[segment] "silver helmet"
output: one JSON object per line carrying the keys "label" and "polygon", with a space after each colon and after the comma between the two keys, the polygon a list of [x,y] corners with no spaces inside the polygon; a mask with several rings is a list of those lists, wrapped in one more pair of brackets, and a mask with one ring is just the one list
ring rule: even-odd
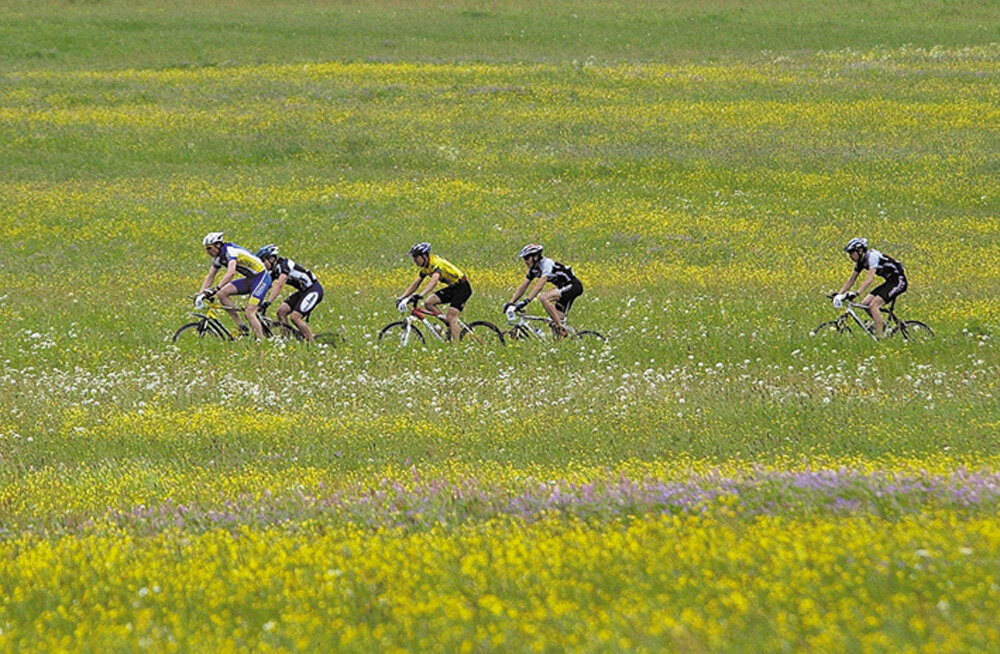
{"label": "silver helmet", "polygon": [[520,251],[518,256],[522,259],[531,256],[535,254],[541,254],[543,251],[543,246],[539,244],[533,243],[524,246]]}
{"label": "silver helmet", "polygon": [[863,249],[867,249],[868,245],[868,238],[853,238],[846,244],[843,251],[849,253],[854,251]]}

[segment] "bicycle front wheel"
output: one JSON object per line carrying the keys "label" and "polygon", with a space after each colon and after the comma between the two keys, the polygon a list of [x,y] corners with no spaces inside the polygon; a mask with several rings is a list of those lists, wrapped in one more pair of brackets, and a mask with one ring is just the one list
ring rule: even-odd
{"label": "bicycle front wheel", "polygon": [[851,335],[852,331],[850,327],[842,321],[836,320],[832,321],[824,322],[810,332],[811,335],[815,336],[838,335]]}
{"label": "bicycle front wheel", "polygon": [[501,345],[505,343],[503,334],[497,326],[487,321],[474,321],[464,326],[460,334],[460,340],[471,340],[475,342],[493,342],[498,340]]}
{"label": "bicycle front wheel", "polygon": [[575,339],[607,341],[606,340],[605,336],[598,332],[590,330],[583,330],[575,333]]}
{"label": "bicycle front wheel", "polygon": [[396,321],[385,326],[379,333],[378,338],[379,342],[383,342],[389,345],[394,345],[401,348],[411,345],[423,345],[425,342],[425,338],[419,329],[406,321]]}
{"label": "bicycle front wheel", "polygon": [[184,342],[192,342],[205,339],[214,340],[230,340],[229,336],[219,332],[215,326],[205,321],[196,321],[184,325],[177,330],[172,338],[173,343]]}
{"label": "bicycle front wheel", "polygon": [[933,330],[923,322],[914,320],[910,320],[901,322],[898,330],[904,339],[915,342],[920,342],[932,339],[935,336]]}

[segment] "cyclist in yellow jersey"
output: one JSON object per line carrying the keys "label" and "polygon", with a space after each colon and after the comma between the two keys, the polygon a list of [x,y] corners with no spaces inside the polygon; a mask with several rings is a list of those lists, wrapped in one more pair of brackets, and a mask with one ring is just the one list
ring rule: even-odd
{"label": "cyclist in yellow jersey", "polygon": [[[215,296],[233,319],[242,334],[248,331],[230,297],[234,295],[250,295],[245,312],[253,334],[259,339],[264,339],[263,330],[257,314],[259,305],[265,296],[272,283],[271,275],[261,260],[248,250],[232,243],[225,243],[222,232],[212,232],[204,237],[203,242],[206,253],[212,257],[212,262],[195,303],[197,307],[203,299]],[[223,278],[217,285],[211,286],[220,270],[224,270]]]}
{"label": "cyclist in yellow jersey", "polygon": [[[423,242],[415,245],[410,249],[409,254],[418,268],[418,275],[397,300],[397,306],[402,310],[410,303],[423,299],[425,307],[430,311],[437,313],[439,304],[449,304],[449,309],[444,319],[448,323],[452,342],[458,342],[460,334],[459,316],[472,292],[468,279],[458,268],[446,260],[430,252],[431,248],[429,243]],[[422,293],[414,294],[423,279],[427,280]],[[446,287],[434,293],[430,292],[439,281]]]}

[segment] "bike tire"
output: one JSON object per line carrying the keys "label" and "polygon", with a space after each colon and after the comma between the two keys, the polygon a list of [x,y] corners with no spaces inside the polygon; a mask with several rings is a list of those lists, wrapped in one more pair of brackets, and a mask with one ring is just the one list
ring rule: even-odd
{"label": "bike tire", "polygon": [[853,332],[849,326],[837,320],[823,322],[809,333],[814,336],[822,336],[834,334],[839,335],[852,335]]}
{"label": "bike tire", "polygon": [[578,339],[589,340],[593,340],[595,339],[603,342],[607,340],[605,336],[597,331],[589,330],[576,331],[574,338]]}
{"label": "bike tire", "polygon": [[176,344],[183,334],[190,334],[184,339],[188,341],[190,337],[196,337],[200,340],[206,338],[221,340],[231,340],[227,335],[220,333],[216,327],[210,323],[202,321],[196,321],[184,325],[177,330],[172,337],[172,342]]}
{"label": "bike tire", "polygon": [[467,336],[473,337],[478,336],[485,340],[492,341],[492,337],[498,339],[501,345],[505,344],[505,339],[502,331],[493,323],[486,321],[473,321],[464,328],[460,334],[459,340],[465,340]]}
{"label": "bike tire", "polygon": [[396,345],[401,348],[411,345],[417,342],[421,345],[425,344],[425,338],[416,325],[411,325],[407,336],[407,321],[397,321],[389,324],[382,328],[378,335],[378,341]]}
{"label": "bike tire", "polygon": [[919,342],[929,340],[934,337],[934,332],[930,327],[921,321],[911,320],[901,322],[899,332],[905,340],[912,342]]}

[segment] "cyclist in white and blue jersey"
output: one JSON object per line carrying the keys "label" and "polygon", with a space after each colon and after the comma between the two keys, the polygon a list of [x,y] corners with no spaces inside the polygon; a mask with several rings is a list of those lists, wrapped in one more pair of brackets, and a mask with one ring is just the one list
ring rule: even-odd
{"label": "cyclist in white and blue jersey", "polygon": [[[861,304],[866,305],[873,320],[876,336],[882,337],[884,321],[879,308],[892,301],[907,290],[908,284],[903,265],[898,261],[876,250],[868,248],[868,240],[864,238],[852,238],[843,249],[855,263],[854,270],[847,281],[833,299],[833,305],[840,309],[848,292],[862,272],[867,271],[867,276],[858,290],[858,296],[864,297]],[[876,275],[884,279],[883,283],[866,295],[866,291],[873,283]]]}
{"label": "cyclist in white and blue jersey", "polygon": [[[263,329],[257,315],[259,307],[271,285],[271,276],[261,260],[248,250],[235,244],[224,241],[223,232],[213,232],[206,235],[203,240],[204,249],[212,258],[209,270],[202,285],[196,304],[205,299],[215,296],[233,319],[241,333],[246,333],[251,330],[258,339],[264,339]],[[245,312],[250,329],[243,322],[238,311],[230,298],[235,295],[246,295],[250,296]],[[223,276],[217,285],[212,285],[220,270],[224,270]]]}
{"label": "cyclist in white and blue jersey", "polygon": [[268,299],[261,303],[261,313],[265,312],[270,305],[280,294],[283,287],[287,284],[294,288],[295,292],[286,298],[276,311],[277,320],[285,325],[288,319],[298,328],[308,342],[313,342],[314,336],[307,322],[310,314],[323,299],[324,295],[323,287],[313,273],[291,259],[279,256],[277,245],[269,244],[259,249],[256,254],[270,272],[274,281]]}

